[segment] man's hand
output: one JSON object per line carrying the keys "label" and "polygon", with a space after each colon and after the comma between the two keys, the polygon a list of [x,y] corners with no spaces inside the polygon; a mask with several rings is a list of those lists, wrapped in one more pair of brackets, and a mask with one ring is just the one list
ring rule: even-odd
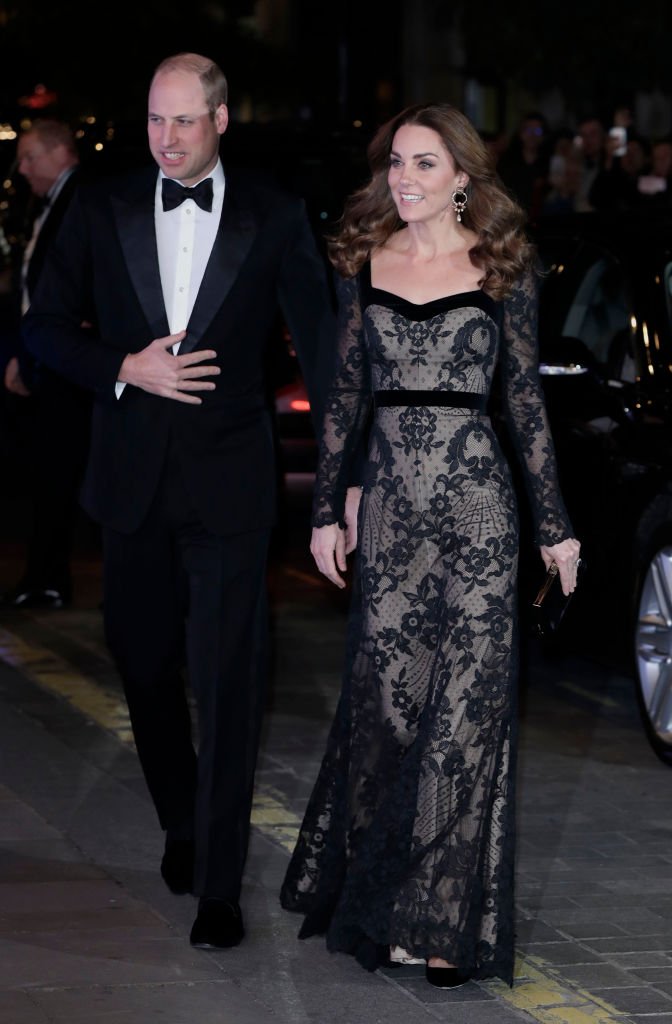
{"label": "man's hand", "polygon": [[217,354],[214,350],[201,350],[175,356],[169,350],[185,338],[186,330],[175,334],[154,340],[144,349],[137,353],[127,355],[122,364],[118,378],[120,382],[130,384],[157,395],[190,404],[201,404],[203,399],[189,392],[215,390],[215,382],[202,379],[220,374],[220,368],[215,365],[200,365],[206,360],[215,359]]}
{"label": "man's hand", "polygon": [[8,362],[5,369],[4,378],[4,384],[6,389],[12,393],[24,397],[30,397],[30,392],[24,383],[20,373],[18,357],[12,357]]}

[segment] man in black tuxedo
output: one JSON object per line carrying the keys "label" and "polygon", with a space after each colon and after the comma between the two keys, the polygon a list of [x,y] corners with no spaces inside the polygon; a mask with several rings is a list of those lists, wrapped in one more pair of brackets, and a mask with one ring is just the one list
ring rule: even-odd
{"label": "man in black tuxedo", "polygon": [[[271,421],[265,397],[263,349],[279,303],[292,336],[315,409],[322,397],[321,353],[332,349],[334,319],[326,272],[301,200],[223,171],[218,146],[228,123],[226,79],[214,62],[197,54],[179,54],[159,64],[149,88],[148,143],[158,167],[79,189],[23,325],[30,351],[94,393],[91,450],[82,492],[83,507],[103,525],[105,633],[124,682],[138,752],[166,839],[161,873],[173,892],[191,891],[200,897],[191,943],[204,948],[235,946],[244,935],[239,899],[246,852],[266,667],[266,554],[275,512],[275,471]],[[198,709],[198,756],[194,750],[182,671],[184,659]],[[98,339],[83,338],[79,324],[87,320],[97,323]]]}
{"label": "man in black tuxedo", "polygon": [[4,370],[4,386],[12,396],[17,435],[22,448],[27,487],[31,498],[32,523],[23,578],[1,598],[4,605],[21,608],[38,606],[61,607],[71,598],[70,554],[77,499],[87,453],[91,403],[89,394],[43,364],[35,361],[20,343],[19,316],[26,311],[43,270],[46,258],[79,182],[79,156],[74,136],[68,124],[54,119],[40,119],[21,133],[17,145],[17,169],[28,183],[37,202],[37,211],[23,256],[16,288],[17,326],[13,336],[16,343]]}

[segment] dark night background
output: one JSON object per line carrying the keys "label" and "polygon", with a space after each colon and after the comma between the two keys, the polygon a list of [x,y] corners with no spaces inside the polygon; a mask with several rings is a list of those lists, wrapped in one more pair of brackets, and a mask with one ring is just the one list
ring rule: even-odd
{"label": "dark night background", "polygon": [[597,113],[609,124],[616,106],[629,105],[643,121],[639,130],[658,137],[671,132],[672,65],[669,56],[670,0],[603,1],[571,0],[552,5],[510,0],[507,4],[400,0],[345,0],[331,5],[309,0],[193,0],[181,4],[144,0],[122,0],[94,7],[89,0],[0,0],[0,174],[11,175],[15,146],[13,132],[30,116],[61,116],[80,132],[83,158],[113,170],[147,158],[145,123],[147,89],[153,68],[166,55],[184,50],[205,53],[218,61],[229,78],[231,126],[224,140],[225,155],[273,165],[280,174],[310,194],[320,178],[319,217],[337,214],[343,195],[366,174],[363,151],[377,124],[410,102],[443,99],[461,106],[483,133],[510,136],[526,109],[544,109],[554,130],[570,129],[584,113]]}
{"label": "dark night background", "polygon": [[510,95],[524,90],[531,98],[551,89],[560,90],[574,119],[586,109],[630,102],[637,91],[672,91],[672,62],[669,57],[670,0],[640,0],[636,3],[569,0],[554,5],[515,0],[502,4],[446,3],[429,0],[403,4],[397,0],[343,1],[331,5],[307,0],[199,0],[178,4],[146,0],[116,0],[115,4],[93,5],[87,0],[0,0],[0,116],[6,122],[21,113],[19,98],[29,96],[39,82],[57,93],[60,112],[74,118],[87,114],[123,122],[144,118],[145,92],[153,66],[171,51],[192,50],[209,54],[221,64],[230,80],[233,113],[244,120],[312,119],[334,128],[357,119],[371,125],[411,100],[446,99],[459,103],[467,80],[496,94],[493,129],[508,127]]}

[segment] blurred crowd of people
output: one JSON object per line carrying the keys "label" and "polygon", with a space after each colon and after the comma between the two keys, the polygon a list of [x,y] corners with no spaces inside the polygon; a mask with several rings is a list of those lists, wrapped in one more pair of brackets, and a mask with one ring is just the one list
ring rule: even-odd
{"label": "blurred crowd of people", "polygon": [[522,205],[532,221],[545,216],[596,211],[606,213],[671,209],[672,205],[672,135],[652,139],[637,130],[630,109],[622,108],[615,111],[611,124],[592,114],[581,118],[574,131],[551,131],[544,115],[538,111],[530,111],[523,117],[512,139],[493,138],[489,140],[501,179]]}

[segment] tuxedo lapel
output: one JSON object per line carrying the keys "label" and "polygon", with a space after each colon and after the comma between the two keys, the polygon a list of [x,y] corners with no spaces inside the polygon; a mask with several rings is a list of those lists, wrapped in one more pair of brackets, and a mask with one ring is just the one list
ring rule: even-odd
{"label": "tuxedo lapel", "polygon": [[[111,198],[125,260],[137,295],[155,338],[168,335],[169,329],[160,276],[154,217],[154,205],[156,177],[152,174],[134,194],[126,196],[116,195]],[[251,246],[257,230],[255,218],[252,211],[236,204],[230,196],[227,184],[219,227],[197,298],[187,326],[187,334],[180,346],[179,353],[183,354],[191,351],[198,345],[231,288]]]}
{"label": "tuxedo lapel", "polygon": [[228,196],[229,188],[227,184],[219,228],[194,307],[187,326],[187,335],[180,345],[179,354],[191,352],[199,343],[232,287],[256,234],[256,223],[251,211],[237,206]]}
{"label": "tuxedo lapel", "polygon": [[168,336],[169,329],[161,284],[154,218],[154,201],[156,177],[154,174],[149,188],[143,190],[141,194],[130,201],[118,195],[111,197],[121,244],[132,283],[149,324],[154,338]]}

